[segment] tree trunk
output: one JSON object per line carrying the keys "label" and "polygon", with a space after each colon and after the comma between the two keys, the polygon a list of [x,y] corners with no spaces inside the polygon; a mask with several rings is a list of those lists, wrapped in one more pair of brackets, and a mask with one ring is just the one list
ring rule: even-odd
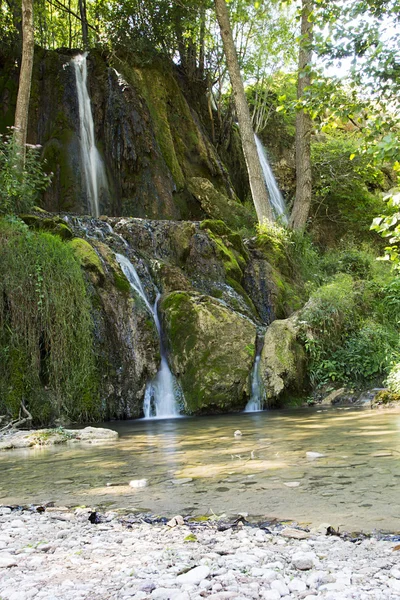
{"label": "tree trunk", "polygon": [[266,220],[273,220],[272,210],[269,201],[268,195],[256,146],[249,109],[246,98],[235,46],[230,25],[228,11],[225,0],[215,0],[216,13],[221,33],[228,70],[231,83],[242,143],[249,179],[252,196],[259,222],[261,223]]}
{"label": "tree trunk", "polygon": [[[311,144],[312,122],[310,115],[303,110],[299,110],[296,116],[296,196],[290,220],[290,226],[294,229],[301,230],[305,229],[310,210],[312,187],[311,160]],[[301,29],[301,39],[299,53],[297,98],[299,99],[303,97],[305,89],[311,84],[310,66],[312,55],[311,45],[313,36],[313,24],[309,19],[312,9],[312,0],[302,0]]]}
{"label": "tree trunk", "polygon": [[79,0],[79,6],[81,21],[82,30],[82,34],[83,48],[86,49],[88,48],[88,23],[87,19],[86,0]]}
{"label": "tree trunk", "polygon": [[33,8],[32,4],[32,0],[22,0],[22,30],[23,40],[22,59],[20,72],[18,93],[16,106],[14,138],[19,150],[19,161],[23,168],[25,163],[25,159],[29,104],[33,64],[34,50]]}

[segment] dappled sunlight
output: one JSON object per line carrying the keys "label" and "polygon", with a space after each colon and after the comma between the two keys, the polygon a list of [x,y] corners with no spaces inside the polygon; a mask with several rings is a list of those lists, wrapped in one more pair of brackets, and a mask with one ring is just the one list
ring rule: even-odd
{"label": "dappled sunlight", "polygon": [[[335,410],[309,411],[266,412],[255,415],[232,415],[171,421],[113,423],[113,428],[122,431],[118,443],[108,447],[72,445],[65,447],[47,447],[0,454],[0,503],[11,504],[53,501],[57,504],[125,507],[129,509],[139,505],[159,514],[181,513],[188,506],[194,514],[204,514],[211,508],[214,512],[239,511],[260,514],[263,505],[276,514],[323,522],[326,518],[326,507],[340,511],[354,505],[354,513],[363,523],[386,510],[387,505],[397,506],[396,479],[400,466],[400,451],[398,447],[400,420],[399,414],[355,410],[344,413]],[[147,487],[130,488],[129,481],[147,479]],[[323,456],[308,458],[306,452],[316,452]],[[234,433],[238,428],[243,435],[235,439]],[[357,494],[357,485],[365,487]]]}

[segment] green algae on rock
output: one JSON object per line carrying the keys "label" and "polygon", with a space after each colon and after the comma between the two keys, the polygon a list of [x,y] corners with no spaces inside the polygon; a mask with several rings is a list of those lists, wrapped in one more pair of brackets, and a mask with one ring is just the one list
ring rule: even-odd
{"label": "green algae on rock", "polygon": [[181,385],[185,396],[185,413],[192,414],[216,413],[242,410],[246,404],[248,379],[254,358],[254,348],[256,336],[256,327],[250,320],[231,310],[213,298],[196,293],[181,292],[177,291],[166,296],[162,299],[160,307],[164,329],[169,344],[171,368]]}

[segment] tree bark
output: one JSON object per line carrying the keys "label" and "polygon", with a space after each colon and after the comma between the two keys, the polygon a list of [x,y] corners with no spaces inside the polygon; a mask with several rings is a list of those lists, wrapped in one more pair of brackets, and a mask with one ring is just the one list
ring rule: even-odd
{"label": "tree bark", "polygon": [[31,0],[22,0],[22,32],[23,38],[22,59],[20,72],[18,93],[16,105],[14,139],[17,145],[19,154],[19,161],[23,168],[25,162],[26,144],[30,93],[34,53],[33,5]]}
{"label": "tree bark", "polygon": [[[311,204],[312,183],[311,162],[311,144],[312,122],[310,115],[303,110],[299,110],[296,116],[296,196],[290,220],[290,225],[293,229],[300,230],[304,230],[306,226]],[[310,67],[312,56],[312,52],[311,45],[313,37],[313,24],[309,19],[312,9],[312,0],[302,0],[301,27],[301,38],[299,52],[297,96],[298,99],[302,98],[305,90],[311,83]]]}
{"label": "tree bark", "polygon": [[229,20],[229,16],[227,6],[225,0],[215,0],[215,6],[217,18],[219,25],[225,53],[229,75],[231,83],[242,143],[249,179],[252,197],[260,224],[266,220],[272,221],[273,217],[271,208],[260,162],[257,151],[251,119],[240,71],[237,55]]}
{"label": "tree bark", "polygon": [[86,0],[79,0],[79,7],[81,19],[82,34],[83,48],[86,50],[88,47],[88,24],[87,17]]}

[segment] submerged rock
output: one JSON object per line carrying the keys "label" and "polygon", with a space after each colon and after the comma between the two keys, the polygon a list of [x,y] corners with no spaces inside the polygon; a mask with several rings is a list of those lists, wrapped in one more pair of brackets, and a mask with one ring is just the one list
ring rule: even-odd
{"label": "submerged rock", "polygon": [[198,293],[174,292],[163,298],[160,306],[164,330],[168,340],[172,370],[182,387],[185,398],[185,413],[196,414],[215,412],[225,412],[244,409],[247,399],[247,382],[254,358],[256,333],[256,327],[250,320],[231,310],[215,299]]}

